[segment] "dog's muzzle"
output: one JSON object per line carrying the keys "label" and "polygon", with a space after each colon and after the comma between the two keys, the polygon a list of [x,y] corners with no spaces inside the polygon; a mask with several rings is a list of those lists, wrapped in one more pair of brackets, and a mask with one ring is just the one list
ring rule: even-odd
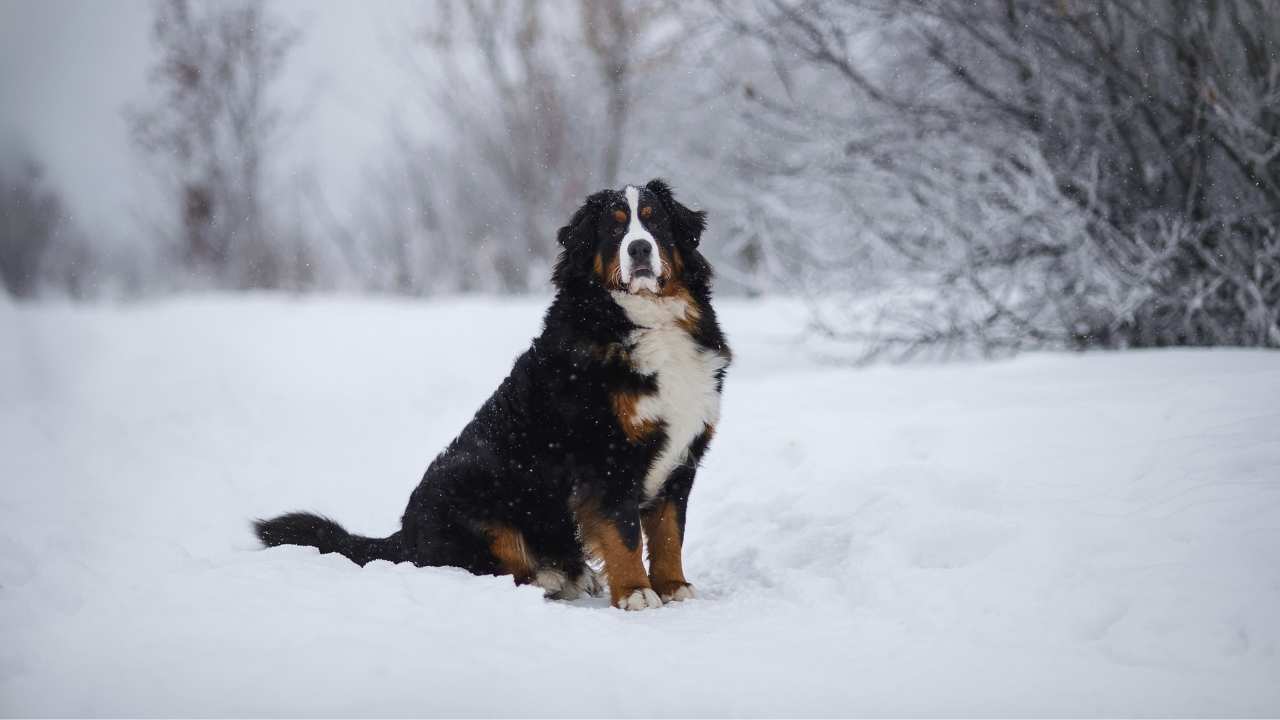
{"label": "dog's muzzle", "polygon": [[655,275],[652,264],[652,245],[648,240],[631,240],[626,251],[631,260],[631,274],[632,278],[648,277],[653,278]]}

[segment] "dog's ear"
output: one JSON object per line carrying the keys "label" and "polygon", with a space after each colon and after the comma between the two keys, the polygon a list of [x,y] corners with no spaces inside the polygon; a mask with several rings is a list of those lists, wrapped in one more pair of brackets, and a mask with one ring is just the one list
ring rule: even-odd
{"label": "dog's ear", "polygon": [[706,212],[693,210],[675,200],[674,196],[670,187],[665,181],[659,178],[655,178],[646,185],[646,189],[656,196],[663,204],[668,216],[671,220],[673,233],[676,239],[688,242],[690,246],[695,248],[699,245],[700,238],[706,226]]}
{"label": "dog's ear", "polygon": [[576,211],[567,224],[559,229],[557,233],[557,242],[566,249],[572,250],[591,238],[598,223],[601,212],[604,206],[607,193],[602,191],[587,197],[583,205]]}
{"label": "dog's ear", "polygon": [[557,231],[557,240],[563,249],[556,260],[552,275],[553,284],[558,288],[563,289],[590,270],[595,236],[608,196],[608,191],[601,191],[587,197],[583,204],[573,215],[567,224]]}

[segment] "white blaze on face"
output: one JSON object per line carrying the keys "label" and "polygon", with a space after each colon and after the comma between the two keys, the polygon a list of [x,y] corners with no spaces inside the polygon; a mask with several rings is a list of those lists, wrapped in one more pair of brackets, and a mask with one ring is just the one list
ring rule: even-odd
{"label": "white blaze on face", "polygon": [[[634,292],[644,288],[652,292],[658,292],[657,277],[664,271],[656,240],[643,225],[639,213],[639,189],[634,186],[627,186],[624,192],[629,208],[630,223],[618,249],[622,284]],[[637,240],[648,241],[650,248],[651,267],[655,276],[635,278],[633,284],[631,255],[627,252],[631,242]]]}

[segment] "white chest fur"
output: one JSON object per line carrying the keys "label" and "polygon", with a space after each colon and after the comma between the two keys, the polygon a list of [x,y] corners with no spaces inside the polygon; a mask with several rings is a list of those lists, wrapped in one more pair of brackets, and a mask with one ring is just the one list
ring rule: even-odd
{"label": "white chest fur", "polygon": [[714,426],[719,420],[720,398],[715,375],[728,364],[723,355],[701,348],[678,322],[689,309],[686,302],[680,299],[643,297],[617,292],[613,297],[638,327],[630,338],[632,364],[637,371],[656,378],[657,392],[642,398],[636,405],[636,413],[642,419],[663,422],[667,441],[657,454],[644,479],[645,498],[651,498],[658,493],[674,469],[687,460],[689,446],[709,425]]}

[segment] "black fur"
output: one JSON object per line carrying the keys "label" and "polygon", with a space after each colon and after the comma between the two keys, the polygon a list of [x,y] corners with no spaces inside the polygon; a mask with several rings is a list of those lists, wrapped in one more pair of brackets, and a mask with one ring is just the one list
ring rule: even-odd
{"label": "black fur", "polygon": [[[676,503],[681,528],[695,471],[711,435],[706,432],[691,445],[688,462],[676,468],[657,498],[644,498],[641,480],[666,439],[661,427],[641,441],[629,441],[610,403],[611,394],[620,390],[642,394],[655,391],[655,377],[637,374],[623,354],[608,350],[625,346],[635,327],[612,297],[596,268],[597,259],[607,265],[616,255],[620,233],[609,215],[622,199],[621,191],[607,190],[591,195],[556,236],[562,250],[552,274],[557,293],[545,316],[543,331],[516,361],[511,372],[452,443],[429,465],[421,482],[412,493],[399,531],[384,540],[352,536],[327,518],[297,513],[255,523],[263,545],[295,544],[343,554],[361,565],[375,559],[412,562],[420,566],[459,566],[479,575],[504,572],[490,550],[488,528],[499,525],[518,529],[540,566],[562,570],[572,580],[584,571],[584,553],[574,509],[589,504],[616,526],[631,548],[640,541],[638,515],[642,505],[666,498]],[[640,191],[655,210],[645,224],[665,254],[678,252],[684,263],[680,278],[698,310],[699,319],[690,332],[700,346],[727,358],[729,352],[711,306],[711,268],[696,248],[706,224],[705,215],[677,203],[665,181],[653,180]]]}
{"label": "black fur", "polygon": [[339,553],[353,560],[362,566],[374,560],[402,561],[406,559],[406,553],[398,532],[386,538],[371,538],[350,534],[330,518],[307,513],[291,513],[269,520],[255,521],[255,531],[265,546],[292,545],[315,546],[323,553]]}

